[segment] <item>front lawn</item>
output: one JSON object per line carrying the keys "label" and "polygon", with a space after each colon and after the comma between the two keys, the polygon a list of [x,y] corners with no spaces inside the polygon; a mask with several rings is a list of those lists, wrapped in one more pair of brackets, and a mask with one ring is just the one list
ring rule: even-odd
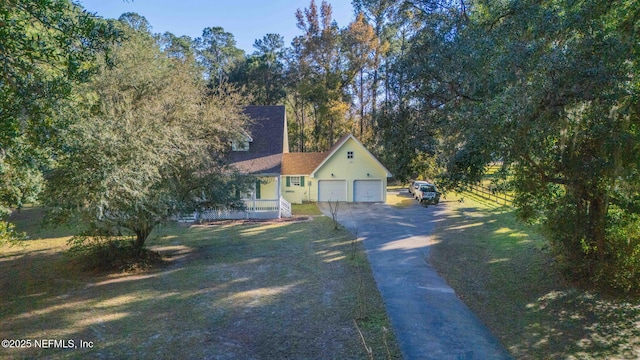
{"label": "front lawn", "polygon": [[[400,354],[389,326],[382,302],[368,266],[360,266],[366,258],[351,234],[344,230],[333,230],[331,220],[325,217],[315,217],[309,221],[266,224],[238,224],[163,227],[151,235],[148,246],[164,255],[165,265],[146,272],[91,275],[78,272],[76,267],[64,253],[67,237],[58,232],[54,238],[45,231],[34,233],[38,209],[25,209],[17,220],[19,226],[35,234],[40,239],[27,241],[24,246],[0,247],[0,339],[19,339],[32,340],[30,348],[0,349],[0,358],[167,358],[262,359],[369,358],[358,330],[362,331],[367,345],[372,347],[375,358],[399,358]],[[73,348],[35,347],[33,340],[58,340],[57,345],[68,346],[73,339]],[[362,316],[362,300],[366,301],[366,313]]]}
{"label": "front lawn", "polygon": [[301,204],[292,204],[292,216],[311,216],[322,215],[322,213],[317,206],[315,202],[305,202]]}
{"label": "front lawn", "polygon": [[387,198],[386,203],[389,205],[400,208],[405,208],[411,206],[417,202],[409,192],[405,191],[406,187],[403,188],[398,188],[394,191],[387,192]]}
{"label": "front lawn", "polygon": [[468,193],[456,195],[465,202],[451,201],[438,206],[447,206],[446,214],[438,224],[430,260],[439,272],[465,302],[489,327],[516,359],[640,359],[640,301],[615,299],[577,289],[564,280],[557,268],[545,239],[532,228],[516,221],[513,210],[476,197]]}

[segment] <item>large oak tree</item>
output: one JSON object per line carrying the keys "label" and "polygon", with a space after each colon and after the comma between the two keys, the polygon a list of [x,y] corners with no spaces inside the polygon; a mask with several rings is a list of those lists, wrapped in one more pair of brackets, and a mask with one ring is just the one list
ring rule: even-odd
{"label": "large oak tree", "polygon": [[426,116],[440,120],[439,127],[447,137],[443,148],[450,156],[446,159],[452,184],[466,184],[480,180],[488,163],[498,160],[503,161],[507,182],[516,195],[515,203],[522,217],[542,224],[556,250],[572,271],[604,286],[612,286],[625,291],[640,289],[640,220],[638,216],[640,180],[640,140],[637,31],[639,10],[636,1],[569,1],[559,0],[469,1],[448,3],[444,7],[435,1],[411,1],[424,12],[425,26],[415,37],[411,56],[425,60],[414,67],[415,101]]}
{"label": "large oak tree", "polygon": [[[35,201],[43,186],[42,172],[53,166],[50,155],[59,142],[61,132],[73,120],[60,115],[61,110],[66,107],[74,85],[87,80],[92,73],[95,56],[118,35],[110,23],[99,19],[67,0],[4,0],[0,6],[0,114],[0,219],[14,208],[18,209],[26,203]],[[0,221],[0,242],[15,235],[10,224]]]}
{"label": "large oak tree", "polygon": [[78,221],[89,226],[90,234],[126,229],[135,235],[135,249],[139,251],[155,226],[175,215],[204,208],[221,207],[242,207],[235,190],[242,187],[241,177],[224,166],[224,155],[232,139],[240,134],[245,121],[240,97],[229,88],[208,89],[192,58],[175,58],[163,53],[149,33],[129,30],[126,41],[110,49],[112,56],[110,62],[101,61],[96,76],[77,91],[76,106],[68,110],[77,120],[65,134],[64,150],[59,153],[55,170],[49,175],[46,199],[48,220],[58,223]]}

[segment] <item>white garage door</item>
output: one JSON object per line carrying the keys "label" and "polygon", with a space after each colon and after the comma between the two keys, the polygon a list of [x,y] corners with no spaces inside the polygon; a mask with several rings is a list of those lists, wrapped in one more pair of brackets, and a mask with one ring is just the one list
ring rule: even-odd
{"label": "white garage door", "polygon": [[356,180],[354,183],[354,202],[382,202],[382,198],[383,194],[382,191],[383,185],[381,180]]}
{"label": "white garage door", "polygon": [[346,201],[346,180],[320,180],[318,183],[318,201]]}

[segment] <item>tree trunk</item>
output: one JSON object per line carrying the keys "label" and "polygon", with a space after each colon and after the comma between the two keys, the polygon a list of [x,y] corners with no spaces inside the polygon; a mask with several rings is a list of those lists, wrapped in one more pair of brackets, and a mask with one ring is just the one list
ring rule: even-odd
{"label": "tree trunk", "polygon": [[589,204],[589,229],[591,230],[588,236],[590,236],[591,243],[596,246],[596,250],[597,262],[605,261],[606,232],[608,207],[608,199],[606,194],[602,193],[597,193],[591,200]]}
{"label": "tree trunk", "polygon": [[326,147],[324,148],[328,149],[332,146],[334,142],[335,126],[335,119],[333,114],[329,114],[329,141]]}
{"label": "tree trunk", "polygon": [[305,114],[306,112],[305,105],[304,101],[302,101],[301,110],[301,115],[300,136],[300,152],[305,152],[305,137],[304,133],[305,129]]}
{"label": "tree trunk", "polygon": [[360,99],[360,128],[359,137],[360,141],[364,141],[363,137],[364,119],[365,106],[364,105],[364,91],[363,76],[364,68],[360,69],[360,90],[359,95]]}
{"label": "tree trunk", "polygon": [[320,125],[318,115],[317,105],[313,106],[314,117],[314,121],[313,138],[314,142],[313,147],[316,151],[320,151],[319,146],[321,134],[320,133]]}
{"label": "tree trunk", "polygon": [[144,227],[141,229],[134,229],[134,232],[136,236],[136,238],[134,242],[134,250],[138,257],[139,256],[140,256],[144,247],[144,244],[146,240],[150,234],[152,230],[152,227]]}
{"label": "tree trunk", "polygon": [[376,63],[373,75],[373,78],[371,86],[371,94],[372,98],[371,100],[372,104],[371,113],[371,119],[376,120],[377,105],[378,79],[378,70],[379,66],[378,64],[379,60],[377,58],[378,58],[378,54],[376,53]]}

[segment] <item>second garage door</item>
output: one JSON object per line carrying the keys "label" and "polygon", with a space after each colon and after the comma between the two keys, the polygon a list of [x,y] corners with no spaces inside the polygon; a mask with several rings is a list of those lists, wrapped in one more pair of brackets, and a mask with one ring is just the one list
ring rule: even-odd
{"label": "second garage door", "polygon": [[381,180],[356,180],[354,183],[354,202],[382,202],[383,192],[382,194],[383,186]]}
{"label": "second garage door", "polygon": [[318,201],[346,201],[346,197],[347,189],[345,180],[320,180],[318,183]]}

